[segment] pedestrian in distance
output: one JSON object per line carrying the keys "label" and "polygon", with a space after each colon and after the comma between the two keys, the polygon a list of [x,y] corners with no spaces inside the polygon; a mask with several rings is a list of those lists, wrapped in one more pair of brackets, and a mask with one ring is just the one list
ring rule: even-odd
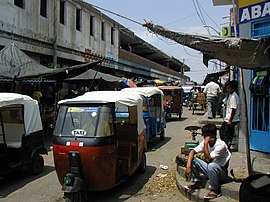
{"label": "pedestrian in distance", "polygon": [[208,84],[207,83],[203,92],[206,94],[207,107],[208,113],[208,118],[211,119],[215,118],[216,116],[217,109],[218,103],[218,99],[219,95],[221,92],[220,86],[215,82],[215,78],[211,76],[210,81]]}
{"label": "pedestrian in distance", "polygon": [[38,105],[39,104],[41,103],[42,95],[42,94],[38,86],[35,86],[35,90],[32,94],[32,98],[38,101]]}
{"label": "pedestrian in distance", "polygon": [[[203,188],[205,184],[205,180],[209,179],[210,184],[211,188],[210,192],[203,198],[208,199],[213,199],[221,196],[221,184],[229,181],[228,173],[227,168],[228,170],[229,161],[231,157],[231,154],[225,142],[220,139],[217,139],[217,129],[216,125],[212,123],[208,123],[202,127],[202,133],[204,140],[196,147],[191,150],[188,157],[185,174],[187,177],[192,179],[191,183],[184,188],[189,189],[196,189]],[[203,157],[199,158],[194,156],[198,153],[202,153]]]}
{"label": "pedestrian in distance", "polygon": [[235,81],[230,81],[227,86],[229,95],[227,99],[226,100],[226,111],[224,121],[220,129],[220,138],[227,144],[228,148],[230,148],[234,135],[235,131],[235,127],[239,122],[239,97],[236,92],[237,90],[238,83],[234,80]]}

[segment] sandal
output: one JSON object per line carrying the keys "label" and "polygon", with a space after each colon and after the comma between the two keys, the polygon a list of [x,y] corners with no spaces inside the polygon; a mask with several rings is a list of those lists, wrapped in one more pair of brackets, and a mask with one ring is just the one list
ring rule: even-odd
{"label": "sandal", "polygon": [[220,193],[218,194],[213,191],[210,191],[205,197],[204,195],[204,199],[209,200],[217,198],[221,196],[223,194]]}
{"label": "sandal", "polygon": [[189,190],[192,189],[190,190],[199,189],[203,188],[202,182],[198,181],[193,184],[186,185],[185,188],[187,190]]}

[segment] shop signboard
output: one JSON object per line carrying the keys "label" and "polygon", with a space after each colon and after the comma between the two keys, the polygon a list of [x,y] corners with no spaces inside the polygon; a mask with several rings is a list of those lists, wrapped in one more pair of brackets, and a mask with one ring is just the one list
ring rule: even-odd
{"label": "shop signboard", "polygon": [[[235,33],[234,26],[223,26],[222,29],[222,37],[235,37]],[[237,34],[239,37],[239,26],[237,24],[236,28]]]}
{"label": "shop signboard", "polygon": [[248,1],[244,0],[240,0],[239,3],[239,24],[243,24],[249,22],[253,20],[269,17],[270,17],[270,0],[264,1],[266,0],[250,0]]}

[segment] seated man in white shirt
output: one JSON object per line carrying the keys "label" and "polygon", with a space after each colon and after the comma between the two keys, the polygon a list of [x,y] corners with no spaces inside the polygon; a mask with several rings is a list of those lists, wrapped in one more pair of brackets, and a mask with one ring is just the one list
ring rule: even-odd
{"label": "seated man in white shirt", "polygon": [[[203,198],[208,199],[212,199],[221,196],[221,186],[222,182],[228,181],[228,177],[227,170],[231,154],[225,142],[217,138],[217,129],[215,124],[209,123],[204,125],[202,129],[202,135],[204,136],[204,140],[196,147],[190,151],[185,172],[186,176],[190,176],[192,173],[192,184],[187,185],[185,189],[196,189],[203,187],[202,179],[209,179],[211,188],[211,191]],[[196,153],[204,153],[204,160],[194,157]]]}

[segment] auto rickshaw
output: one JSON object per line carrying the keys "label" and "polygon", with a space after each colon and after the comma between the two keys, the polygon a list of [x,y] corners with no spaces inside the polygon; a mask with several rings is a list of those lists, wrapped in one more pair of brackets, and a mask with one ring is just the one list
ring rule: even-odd
{"label": "auto rickshaw", "polygon": [[183,90],[181,87],[177,86],[158,86],[159,89],[163,91],[164,95],[164,100],[165,118],[167,119],[171,118],[172,113],[176,113],[176,114],[179,118],[180,119],[182,115],[183,111],[182,107],[183,105]]}
{"label": "auto rickshaw", "polygon": [[181,86],[183,90],[183,104],[188,107],[190,97],[192,96],[192,92],[191,91],[193,87],[193,85],[183,85]]}
{"label": "auto rickshaw", "polygon": [[147,149],[146,140],[146,134],[142,111],[143,103],[142,97],[138,94],[133,94],[120,91],[97,91],[93,92],[89,92],[81,96],[71,99],[59,101],[59,110],[53,137],[53,151],[55,168],[60,183],[64,192],[65,201],[82,201],[87,200],[87,191],[99,191],[111,189],[130,176],[137,170],[144,174],[146,167],[146,157],[145,153]]}
{"label": "auto rickshaw", "polygon": [[44,146],[43,136],[42,129],[43,131],[42,125],[38,103],[37,101],[28,96],[15,93],[0,93],[0,163],[0,175],[2,176],[8,173],[22,169],[28,169],[33,174],[38,174],[42,172],[44,167],[44,160],[41,154],[47,154],[47,150]]}
{"label": "auto rickshaw", "polygon": [[163,91],[156,87],[138,87],[136,88],[126,88],[122,89],[122,91],[131,92],[136,92],[140,94],[146,98],[146,105],[143,109],[143,116],[146,127],[146,134],[147,142],[149,142],[158,135],[159,135],[161,140],[164,140],[165,136],[165,126],[166,128],[165,114],[163,104],[163,98],[164,96]]}

